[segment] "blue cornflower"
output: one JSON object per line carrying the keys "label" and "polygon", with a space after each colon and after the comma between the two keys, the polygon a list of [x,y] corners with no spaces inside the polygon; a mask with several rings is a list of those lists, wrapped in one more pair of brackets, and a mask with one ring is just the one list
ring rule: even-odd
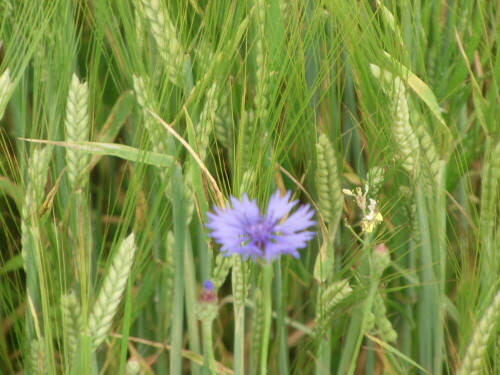
{"label": "blue cornflower", "polygon": [[305,247],[307,241],[314,237],[315,232],[304,230],[316,223],[311,220],[315,212],[307,205],[300,206],[294,213],[284,220],[283,219],[297,203],[297,200],[289,202],[291,192],[281,198],[278,190],[270,198],[266,213],[261,213],[254,198],[251,202],[245,193],[240,201],[233,197],[229,198],[233,207],[224,209],[214,208],[215,213],[207,213],[209,220],[207,227],[213,231],[209,235],[214,238],[216,242],[222,245],[221,250],[226,255],[240,254],[244,259],[251,257],[254,261],[258,258],[265,258],[268,262],[282,254],[290,254],[298,259],[299,255],[297,250]]}

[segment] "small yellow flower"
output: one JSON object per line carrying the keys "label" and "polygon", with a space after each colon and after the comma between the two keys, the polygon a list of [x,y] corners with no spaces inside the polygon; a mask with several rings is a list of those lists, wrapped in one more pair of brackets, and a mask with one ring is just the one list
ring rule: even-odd
{"label": "small yellow flower", "polygon": [[343,193],[348,196],[352,196],[358,207],[363,211],[364,217],[361,222],[362,231],[368,233],[372,233],[378,224],[379,224],[383,221],[383,217],[379,211],[377,205],[377,201],[373,199],[369,198],[368,213],[366,205],[368,189],[368,185],[365,185],[365,189],[364,194],[360,187],[358,187],[354,190],[343,189]]}
{"label": "small yellow flower", "polygon": [[379,223],[383,222],[383,216],[379,211],[377,206],[377,202],[373,199],[369,199],[370,203],[368,207],[369,212],[365,216],[361,222],[361,226],[363,231],[367,233],[371,233]]}

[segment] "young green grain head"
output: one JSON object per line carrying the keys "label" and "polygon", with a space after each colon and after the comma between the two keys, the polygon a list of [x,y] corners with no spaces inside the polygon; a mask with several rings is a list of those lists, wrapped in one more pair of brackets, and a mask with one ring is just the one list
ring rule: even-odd
{"label": "young green grain head", "polygon": [[392,130],[394,140],[397,146],[403,168],[411,175],[415,174],[417,166],[417,162],[420,148],[417,136],[410,123],[410,116],[405,85],[402,80],[398,77],[385,70],[381,70],[377,65],[370,64],[371,71],[374,77],[378,79],[382,91],[389,97],[391,113],[393,117]]}
{"label": "young green grain head", "polygon": [[0,120],[2,119],[5,110],[14,90],[14,84],[10,76],[10,70],[7,68],[0,76]]}
{"label": "young green grain head", "polygon": [[460,368],[457,373],[457,375],[478,375],[483,373],[482,370],[484,366],[485,357],[487,346],[492,336],[495,337],[498,331],[500,318],[500,290],[495,296],[493,302],[486,310],[475,330],[466,352]]}
{"label": "young green grain head", "polygon": [[[66,110],[65,128],[66,134],[66,141],[72,142],[89,140],[90,130],[88,107],[88,83],[81,83],[76,74],[73,74],[68,94]],[[66,148],[66,155],[67,173],[71,189],[76,186],[81,175],[89,161],[89,154],[81,150],[70,148]]]}
{"label": "young green grain head", "polygon": [[134,240],[134,234],[132,233],[127,238],[122,241],[118,251],[114,256],[111,265],[105,278],[98,296],[93,306],[92,312],[89,317],[88,328],[93,337],[93,347],[96,348],[103,342],[111,327],[113,318],[115,315],[125,289],[132,265],[136,248]]}
{"label": "young green grain head", "polygon": [[337,165],[337,159],[333,148],[327,136],[323,134],[321,134],[316,145],[317,161],[317,167],[315,174],[316,187],[318,194],[318,204],[321,213],[326,223],[330,223],[336,226],[341,218],[343,206],[343,197],[341,187],[341,180]]}
{"label": "young green grain head", "polygon": [[83,326],[82,319],[82,311],[78,300],[74,292],[70,291],[69,293],[61,296],[61,308],[63,316],[63,324],[66,335],[68,347],[67,355],[71,362],[71,360],[76,350],[80,335]]}
{"label": "young green grain head", "polygon": [[[157,0],[134,0],[137,2],[139,11],[143,11],[146,18],[149,23],[149,27],[157,46],[160,55],[172,82],[177,85],[181,85],[184,62],[184,50],[178,39],[178,34],[174,24],[170,17],[163,1]],[[141,10],[139,4],[143,5]]]}

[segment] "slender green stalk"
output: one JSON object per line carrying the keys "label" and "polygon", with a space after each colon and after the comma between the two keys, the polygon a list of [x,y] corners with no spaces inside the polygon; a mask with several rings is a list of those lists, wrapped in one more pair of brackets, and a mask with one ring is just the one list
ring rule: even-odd
{"label": "slender green stalk", "polygon": [[274,272],[275,276],[273,282],[273,295],[276,302],[276,311],[274,315],[276,316],[276,334],[278,346],[278,373],[288,374],[290,372],[289,368],[288,343],[288,337],[285,324],[286,316],[286,294],[284,294],[286,288],[283,288],[286,284],[281,271],[281,262],[274,262]]}
{"label": "slender green stalk", "polygon": [[[184,278],[185,292],[186,314],[186,322],[188,327],[189,347],[190,350],[195,353],[201,353],[199,338],[199,333],[196,315],[196,286],[195,263],[194,265],[193,251],[190,237],[186,236],[185,240],[184,261]],[[199,374],[200,368],[194,364],[190,372],[194,375]]]}
{"label": "slender green stalk", "polygon": [[244,375],[245,363],[245,310],[246,288],[244,264],[240,256],[234,254],[233,258],[232,279],[232,283],[234,299],[234,303],[233,307],[235,324],[234,329],[234,367],[235,375]]}
{"label": "slender green stalk", "polygon": [[262,288],[263,310],[263,331],[261,343],[260,370],[260,374],[263,375],[267,374],[268,368],[268,355],[271,329],[272,307],[272,285],[273,271],[272,264],[268,263],[262,265]]}
{"label": "slender green stalk", "polygon": [[171,334],[170,371],[170,375],[178,375],[182,374],[182,358],[181,354],[183,343],[184,290],[184,262],[185,242],[186,224],[184,206],[184,195],[182,185],[182,176],[180,168],[176,166],[172,178],[171,187],[172,191],[174,235],[174,244],[175,248],[174,259],[175,270],[174,279],[174,286],[172,310],[172,330]]}
{"label": "slender green stalk", "polygon": [[216,364],[214,354],[212,332],[212,322],[207,320],[203,320],[202,323],[203,345],[203,348],[205,360],[205,364],[208,368],[211,374],[213,375],[217,374],[216,368]]}

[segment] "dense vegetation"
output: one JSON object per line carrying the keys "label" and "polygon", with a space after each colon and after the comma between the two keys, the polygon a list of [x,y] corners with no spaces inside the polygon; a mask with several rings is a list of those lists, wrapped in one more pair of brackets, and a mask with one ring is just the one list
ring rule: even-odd
{"label": "dense vegetation", "polygon": [[[44,0],[36,1],[0,0],[0,374],[182,374],[494,374],[500,372],[500,287],[500,94],[499,6],[495,1],[207,0]],[[230,208],[230,196],[240,199],[245,193],[263,209],[276,189],[301,203],[314,208],[315,236],[299,253],[301,257],[282,256],[270,261],[225,255],[207,227],[207,213]]]}

